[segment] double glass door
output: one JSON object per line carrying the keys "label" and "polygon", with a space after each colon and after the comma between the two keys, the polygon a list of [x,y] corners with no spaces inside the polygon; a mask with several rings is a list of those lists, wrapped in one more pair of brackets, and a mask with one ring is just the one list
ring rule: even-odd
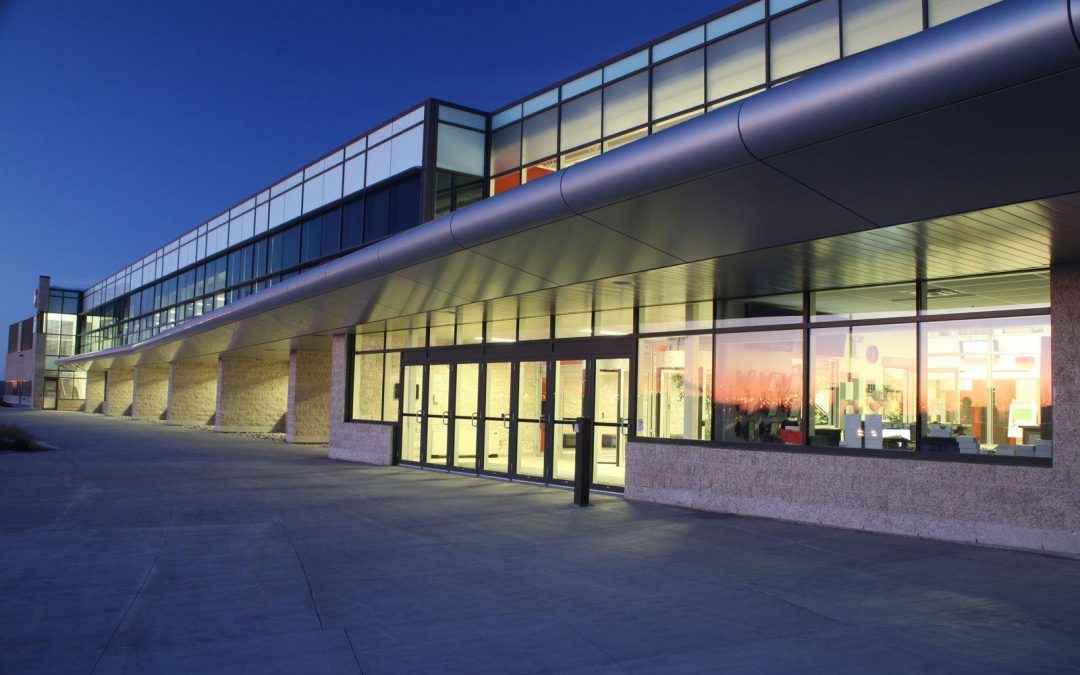
{"label": "double glass door", "polygon": [[412,364],[402,366],[401,461],[456,471],[497,475],[541,482],[572,484],[576,469],[576,435],[573,422],[580,416],[593,416],[594,486],[621,488],[624,482],[628,411],[629,358],[584,358]]}

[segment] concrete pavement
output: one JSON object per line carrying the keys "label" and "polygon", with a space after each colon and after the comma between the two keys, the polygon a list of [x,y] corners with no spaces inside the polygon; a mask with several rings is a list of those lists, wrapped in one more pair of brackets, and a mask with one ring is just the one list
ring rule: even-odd
{"label": "concrete pavement", "polygon": [[0,673],[412,673],[459,673],[973,672],[1076,672],[1080,666],[1080,561],[1015,552],[688,511],[599,496],[588,510],[574,509],[568,491],[400,468],[367,467],[325,460],[325,449],[97,416],[0,409],[0,422],[18,422],[61,450],[0,457]]}

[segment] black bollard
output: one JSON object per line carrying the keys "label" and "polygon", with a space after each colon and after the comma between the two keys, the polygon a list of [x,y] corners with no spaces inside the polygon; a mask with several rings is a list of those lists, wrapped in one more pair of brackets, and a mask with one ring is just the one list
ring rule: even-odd
{"label": "black bollard", "polygon": [[591,418],[578,417],[574,426],[576,433],[576,465],[574,489],[574,502],[576,506],[584,507],[589,505],[589,487],[592,482],[593,458],[593,423]]}

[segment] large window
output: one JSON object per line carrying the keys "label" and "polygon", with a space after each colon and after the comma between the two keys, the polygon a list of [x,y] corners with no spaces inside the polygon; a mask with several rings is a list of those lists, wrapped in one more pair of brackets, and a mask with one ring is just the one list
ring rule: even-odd
{"label": "large window", "polygon": [[811,385],[810,444],[815,445],[878,449],[913,449],[915,436],[916,364],[916,330],[914,324],[820,328],[811,331]]}
{"label": "large window", "polygon": [[718,440],[728,442],[781,443],[801,446],[802,438],[803,341],[802,330],[782,330],[750,333],[723,333],[716,336],[716,375],[715,394]]}
{"label": "large window", "polygon": [[985,276],[638,308],[636,333],[687,331],[685,335],[641,337],[638,342],[636,433],[637,437],[886,452],[981,455],[1049,459],[1052,455],[1051,331],[1049,309],[1049,272],[1037,271]]}
{"label": "large window", "polygon": [[399,343],[398,337],[408,337],[400,335],[401,331],[389,333],[395,338],[387,342],[383,332],[357,334],[354,339],[356,352],[353,357],[350,420],[367,421],[397,421],[400,407],[400,352],[395,350],[386,351],[385,347]]}
{"label": "large window", "polygon": [[639,341],[637,402],[638,406],[639,436],[670,439],[707,440],[712,439],[712,339],[711,335],[646,338]]}
{"label": "large window", "polygon": [[922,335],[925,408],[923,423],[924,443],[934,449],[949,452],[1014,456],[1050,457],[1052,449],[1051,327],[1049,316],[952,321],[924,324]]}

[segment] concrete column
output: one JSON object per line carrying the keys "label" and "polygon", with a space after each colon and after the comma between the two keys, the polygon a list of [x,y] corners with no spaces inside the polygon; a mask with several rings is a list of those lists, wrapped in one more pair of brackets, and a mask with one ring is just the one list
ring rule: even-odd
{"label": "concrete column", "polygon": [[269,361],[223,357],[218,360],[217,405],[215,417],[215,430],[225,432],[285,432],[285,422],[288,398],[289,363],[285,361]]}
{"label": "concrete column", "polygon": [[286,427],[287,441],[293,443],[326,443],[329,439],[331,392],[331,352],[293,351],[290,355],[288,379],[288,399]]}
{"label": "concrete column", "polygon": [[345,421],[345,413],[347,360],[350,356],[347,349],[348,339],[347,335],[334,335],[332,348],[329,458],[378,465],[389,465],[393,463],[395,441],[394,424],[350,422]]}
{"label": "concrete column", "polygon": [[132,412],[134,380],[134,370],[129,368],[111,368],[107,370],[106,387],[106,393],[104,405],[104,413],[109,416],[130,416]]}
{"label": "concrete column", "polygon": [[169,366],[164,363],[144,366],[136,366],[134,372],[133,405],[132,416],[137,419],[162,420],[166,418],[168,403],[169,377]]}
{"label": "concrete column", "polygon": [[218,369],[216,363],[181,362],[169,364],[166,421],[173,425],[198,426],[214,424],[217,395],[217,385]]}
{"label": "concrete column", "polygon": [[82,410],[88,413],[104,413],[105,381],[105,375],[104,371],[87,371],[86,396]]}

